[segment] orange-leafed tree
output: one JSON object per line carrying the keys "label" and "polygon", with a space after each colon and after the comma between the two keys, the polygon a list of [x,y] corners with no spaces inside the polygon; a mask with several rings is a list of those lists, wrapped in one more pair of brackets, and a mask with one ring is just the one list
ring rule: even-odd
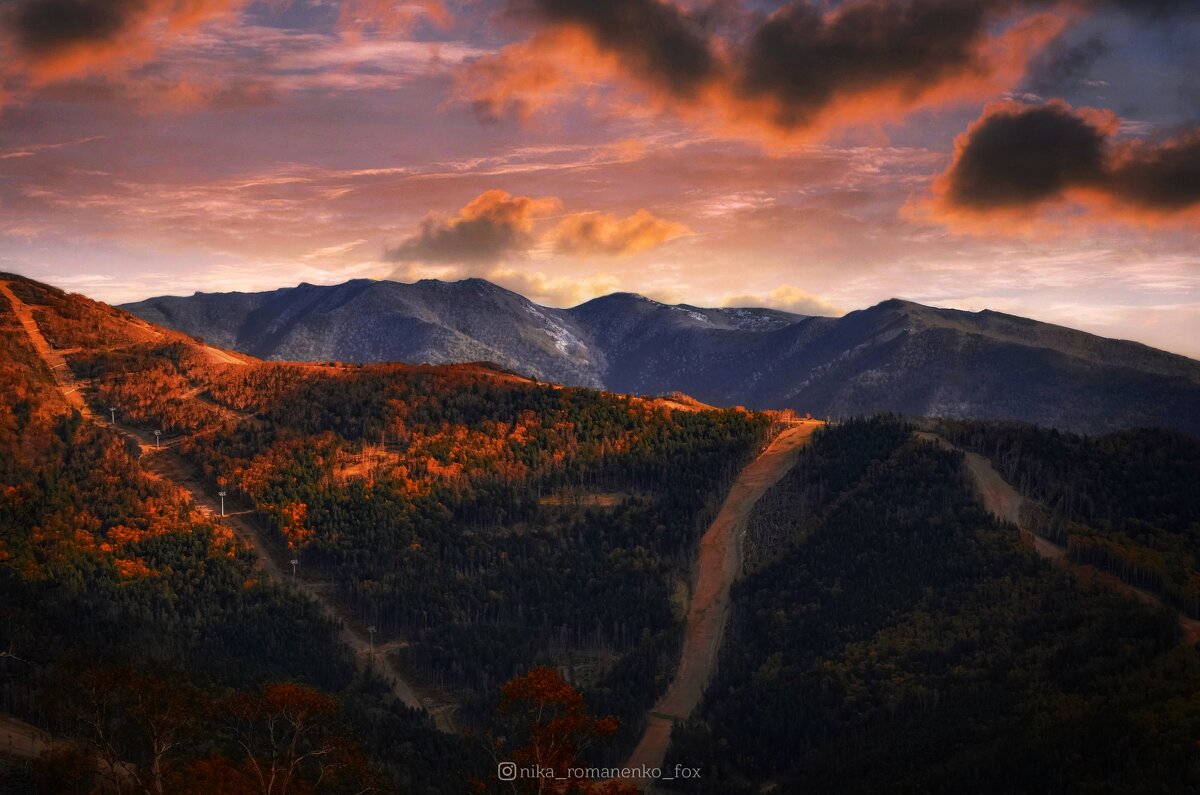
{"label": "orange-leafed tree", "polygon": [[290,502],[281,507],[281,530],[288,543],[288,548],[300,548],[306,545],[313,535],[313,531],[306,526],[307,506],[304,502]]}
{"label": "orange-leafed tree", "polygon": [[[510,763],[522,771],[541,771],[543,775],[518,775],[512,781],[501,781],[494,772],[488,782],[476,782],[478,791],[574,795],[584,793],[623,795],[635,793],[635,788],[615,782],[594,782],[579,775],[581,754],[595,742],[613,736],[619,727],[619,721],[613,717],[594,717],[587,712],[582,694],[562,678],[556,670],[543,666],[508,681],[501,687],[502,697],[497,713],[497,726],[491,737],[492,752],[497,764]],[[552,778],[545,771],[553,771]]]}
{"label": "orange-leafed tree", "polygon": [[304,685],[284,682],[265,685],[261,693],[236,693],[228,699],[227,712],[233,722],[234,735],[245,756],[243,767],[256,792],[266,795],[328,791],[375,792],[372,771],[359,747],[349,736],[340,718],[340,704],[336,698]]}

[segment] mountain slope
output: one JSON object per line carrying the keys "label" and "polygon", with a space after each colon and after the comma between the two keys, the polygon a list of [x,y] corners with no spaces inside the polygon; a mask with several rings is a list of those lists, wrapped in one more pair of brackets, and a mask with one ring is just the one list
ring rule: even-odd
{"label": "mountain slope", "polygon": [[764,309],[716,309],[667,305],[627,293],[608,295],[567,310],[543,307],[480,279],[449,283],[428,280],[411,284],[361,280],[327,288],[308,285],[266,293],[154,298],[124,307],[138,316],[264,358],[429,362],[488,360],[528,375],[566,384],[596,386],[627,393],[685,392],[708,404],[793,409],[831,416],[887,411],[961,418],[1020,420],[1090,433],[1157,424],[1200,434],[1200,362],[1130,342],[1114,340],[1007,314],[939,309],[894,299],[840,318],[808,317]]}
{"label": "mountain slope", "polygon": [[216,344],[231,347],[263,358],[287,360],[396,361],[434,364],[485,360],[541,378],[571,385],[601,386],[597,373],[604,367],[583,341],[581,329],[561,310],[547,309],[480,279],[450,283],[428,279],[411,285],[384,281],[357,280],[333,287],[306,285],[264,293],[198,294],[190,298],[156,298],[126,307],[146,320],[201,336]]}
{"label": "mountain slope", "polygon": [[812,406],[812,411],[841,416],[883,410],[958,418],[1011,419],[1088,432],[1098,432],[1133,426],[1162,425],[1200,431],[1200,363],[1134,343],[1109,340],[1069,329],[993,312],[972,313],[926,307],[894,299],[823,325],[801,324],[779,332],[779,340],[764,341],[763,359],[771,362],[771,370],[760,379],[756,397],[769,405]]}
{"label": "mountain slope", "polygon": [[[0,708],[55,734],[51,755],[29,766],[0,751],[0,790],[10,792],[118,791],[104,780],[110,770],[124,787],[137,771],[158,770],[171,782],[196,780],[195,762],[227,741],[224,722],[230,696],[253,701],[266,690],[344,708],[349,719],[364,724],[365,711],[350,701],[370,692],[371,721],[381,717],[388,730],[434,736],[421,716],[393,703],[378,674],[380,663],[360,658],[361,675],[348,648],[337,639],[349,631],[274,571],[237,530],[248,518],[219,519],[217,499],[207,501],[175,473],[182,424],[218,434],[232,428],[238,414],[184,384],[182,372],[234,382],[264,365],[199,344],[179,333],[151,326],[125,312],[10,274],[0,273],[0,448],[0,670],[5,692]],[[352,767],[367,737],[347,727],[331,757]],[[240,770],[246,755],[227,758],[219,751],[203,763],[205,769]],[[244,748],[275,739],[247,723]],[[143,742],[155,730],[180,739],[150,749]],[[236,773],[208,791],[245,791]],[[415,766],[401,777],[435,779],[433,772]],[[442,792],[462,792],[467,782],[449,782]],[[294,780],[308,787],[311,771],[298,771]],[[161,791],[198,791],[171,783]],[[220,485],[206,481],[214,499]],[[161,446],[152,430],[165,429]]]}
{"label": "mountain slope", "polygon": [[[703,579],[692,581],[701,535],[720,496],[759,481],[752,468],[731,485],[780,417],[706,407],[684,396],[658,401],[542,384],[490,367],[273,363],[218,350],[108,306],[0,273],[0,439],[0,648],[4,711],[69,741],[100,743],[108,758],[205,786],[163,787],[172,792],[252,791],[255,760],[273,759],[272,730],[300,698],[329,717],[313,728],[349,791],[458,793],[495,772],[495,759],[476,740],[509,730],[511,711],[493,720],[498,687],[538,665],[565,672],[594,715],[617,717],[616,733],[591,746],[597,766],[626,760],[681,656],[684,611],[700,604]],[[1198,604],[1194,474],[1200,442],[1184,434],[1144,430],[1092,439],[1025,427],[942,422],[938,430],[963,448],[986,451],[1010,480],[1046,506],[1049,531],[1065,534],[1072,568],[1054,569],[1024,548],[1017,528],[992,521],[965,479],[960,454],[913,439],[912,428],[888,417],[841,423],[817,434],[788,474],[761,497],[743,526],[748,573],[732,590],[729,632],[699,709],[676,728],[665,764],[704,768],[682,791],[734,793],[815,789],[961,792],[1198,791],[1194,740],[1200,733],[1200,660],[1170,612],[1077,573],[1082,562],[1102,567],[1194,614]],[[798,346],[787,354],[819,364],[848,345],[866,350],[833,363],[862,376],[878,351],[969,320],[895,302],[836,321],[799,318],[753,333],[740,314],[646,304],[637,313],[599,312],[629,357],[706,339]],[[394,684],[359,668],[405,677],[470,736],[438,734],[426,715],[403,707]],[[958,334],[1032,351],[1024,321],[989,316]],[[180,741],[155,758],[141,728],[164,713],[187,716]],[[0,779],[23,791],[66,791],[43,780],[59,760],[15,772],[0,752]],[[1128,366],[1101,341],[1060,355],[1112,369]],[[303,791],[328,790],[315,768],[301,772]],[[1162,378],[1178,378],[1170,356],[1147,363]]]}
{"label": "mountain slope", "polygon": [[[658,401],[536,382],[487,365],[345,365],[269,362],[223,351],[111,307],[10,274],[0,274],[0,395],[10,410],[0,416],[0,643],[5,710],[66,736],[89,737],[96,728],[75,718],[92,694],[72,692],[73,683],[162,672],[179,689],[191,682],[204,700],[194,742],[180,743],[163,763],[179,776],[219,745],[227,697],[249,698],[264,687],[317,687],[341,704],[371,762],[397,779],[375,788],[387,792],[461,792],[488,772],[475,741],[436,734],[428,717],[407,707],[426,707],[441,727],[485,731],[500,684],[541,664],[574,672],[590,706],[622,723],[601,753],[615,761],[628,753],[678,644],[675,605],[710,505],[768,438],[774,420],[765,414],[710,409],[683,396]],[[480,283],[475,299],[495,307],[509,300]],[[230,746],[229,769],[250,770],[243,746]],[[54,697],[72,711],[47,715],[34,708]],[[121,747],[116,757],[147,764],[139,748]],[[112,705],[114,720],[124,720],[123,702]]]}

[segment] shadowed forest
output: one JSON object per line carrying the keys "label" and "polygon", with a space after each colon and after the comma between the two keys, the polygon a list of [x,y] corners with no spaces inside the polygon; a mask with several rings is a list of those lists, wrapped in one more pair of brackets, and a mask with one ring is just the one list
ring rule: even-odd
{"label": "shadowed forest", "polygon": [[[668,760],[706,761],[700,792],[755,792],[770,784],[784,791],[897,792],[1183,792],[1200,786],[1194,741],[1200,728],[1200,660],[1194,647],[1184,644],[1172,609],[1152,605],[1038,559],[1013,526],[1000,524],[984,511],[965,473],[960,454],[917,439],[899,420],[880,418],[848,422],[818,434],[791,473],[760,502],[751,526],[755,568],[734,590],[735,612],[716,676],[694,720],[677,728]],[[952,435],[1023,467],[1063,466],[1046,491],[1054,521],[1067,521],[1066,505],[1086,505],[1095,538],[1117,538],[1145,488],[1164,510],[1143,512],[1179,538],[1197,526],[1184,474],[1200,448],[1196,440],[1140,432],[1092,440],[1035,429],[955,423]],[[1067,468],[1094,468],[1126,479],[1125,490],[1109,490],[1102,479],[1066,476]]]}

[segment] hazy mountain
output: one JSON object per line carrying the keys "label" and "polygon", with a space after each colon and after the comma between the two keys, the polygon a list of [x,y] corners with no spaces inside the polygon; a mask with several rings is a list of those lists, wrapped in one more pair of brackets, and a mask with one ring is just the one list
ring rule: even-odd
{"label": "hazy mountain", "polygon": [[546,308],[486,281],[471,279],[457,282],[428,280],[410,284],[362,279],[330,287],[308,285],[254,294],[234,293],[155,298],[123,307],[140,317],[246,353],[268,359],[431,362],[489,360],[522,373],[552,381],[636,393],[685,392],[709,404],[791,408],[834,416],[889,410],[912,414],[1023,420],[1091,433],[1148,424],[1200,432],[1200,362],[1130,342],[1113,340],[1012,315],[933,308],[895,299],[837,318],[809,317],[768,309],[714,309],[664,304],[629,293],[610,294],[570,309]]}

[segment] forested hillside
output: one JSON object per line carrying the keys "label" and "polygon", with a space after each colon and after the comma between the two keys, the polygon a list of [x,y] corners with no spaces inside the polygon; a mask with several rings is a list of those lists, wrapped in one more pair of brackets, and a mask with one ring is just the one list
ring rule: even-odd
{"label": "forested hillside", "polygon": [[1200,494],[1196,487],[1200,474],[1200,440],[1182,433],[1157,430],[1137,430],[1090,438],[1022,425],[942,421],[937,427],[947,438],[988,458],[1003,476],[1034,503],[1026,513],[1031,529],[1065,547],[1072,560],[1104,568],[1132,585],[1151,590],[1189,616],[1200,617]]}
{"label": "forested hillside", "polygon": [[[704,764],[703,792],[756,792],[771,784],[783,791],[844,792],[1186,792],[1200,787],[1194,747],[1200,724],[1200,656],[1182,643],[1173,615],[1039,561],[1021,542],[1014,527],[997,525],[984,510],[964,476],[961,455],[913,438],[894,421],[849,422],[820,434],[757,519],[760,538],[771,538],[758,568],[735,588],[733,617],[716,676],[694,721],[677,729],[668,763]],[[1149,486],[1153,500],[1185,521],[1178,485],[1160,472],[1125,469],[1129,490]],[[790,504],[794,522],[778,511],[780,500]]]}
{"label": "forested hillside", "polygon": [[[245,497],[296,556],[305,575],[326,578],[355,617],[378,628],[381,638],[405,637],[404,663],[420,680],[444,688],[471,721],[471,705],[534,661],[578,666],[580,677],[633,728],[672,653],[678,626],[671,595],[683,583],[696,541],[723,489],[767,433],[764,418],[739,412],[677,411],[657,403],[534,384],[489,370],[380,367],[321,372],[264,365],[207,391],[228,406],[256,411],[255,420],[187,439],[181,448],[214,481]],[[263,402],[259,379],[293,379],[292,387]]]}
{"label": "forested hillside", "polygon": [[[137,792],[266,792],[260,773],[289,767],[292,792],[457,792],[495,789],[494,754],[533,759],[558,726],[572,726],[568,756],[602,764],[624,761],[677,664],[697,542],[736,475],[772,435],[779,417],[543,384],[485,365],[428,366],[267,363],[221,351],[104,306],[11,276],[0,280],[0,393],[11,410],[0,417],[0,709],[60,737],[44,759],[0,763],[16,791],[89,792],[104,779]],[[1037,558],[1012,528],[993,521],[965,476],[961,454],[924,442],[898,420],[876,416],[820,430],[796,466],[756,504],[746,527],[744,568],[714,679],[693,719],[677,728],[667,763],[702,767],[702,791],[977,792],[1175,792],[1199,788],[1200,657],[1182,641],[1174,613]],[[1198,500],[1193,492],[1200,447],[1186,435],[1146,430],[1090,439],[1023,426],[942,422],[939,434],[987,457],[1033,501],[1033,528],[1067,544],[1071,558],[1104,567],[1194,613]],[[221,491],[232,517],[214,515]],[[567,721],[536,726],[545,712]]]}
{"label": "forested hillside", "polygon": [[[308,599],[261,581],[246,547],[224,524],[200,512],[183,490],[142,470],[137,445],[118,431],[86,420],[64,400],[4,296],[0,298],[0,395],[7,410],[0,418],[0,600],[0,708],[65,738],[46,759],[31,766],[3,767],[8,792],[86,792],[121,779],[127,792],[244,792],[253,766],[298,762],[289,777],[298,791],[321,778],[329,792],[357,792],[380,781],[428,792],[459,792],[465,781],[461,760],[471,753],[436,734],[423,719],[390,699],[382,682],[358,675],[333,628]],[[22,299],[42,308],[34,314],[49,336],[82,344],[95,334],[91,348],[156,345],[158,337],[91,306],[27,283],[17,283]],[[264,733],[265,722],[293,720],[304,714],[310,726]]]}
{"label": "forested hillside", "polygon": [[[358,627],[371,627],[371,645],[438,701],[451,706],[460,728],[487,729],[504,682],[540,664],[554,665],[585,693],[589,707],[619,719],[597,756],[615,759],[626,753],[678,652],[680,617],[695,543],[728,483],[769,435],[768,417],[739,411],[697,411],[691,406],[539,384],[489,367],[293,365],[234,357],[105,307],[12,277],[7,282],[65,367],[54,377],[5,300],[3,398],[14,410],[0,421],[4,501],[0,511],[0,576],[6,619],[0,633],[3,710],[81,741],[102,731],[84,718],[99,699],[114,692],[109,730],[122,734],[113,758],[143,772],[155,762],[134,688],[177,687],[201,706],[168,751],[157,754],[165,775],[239,779],[256,759],[238,733],[299,701],[322,720],[321,739],[338,738],[338,765],[309,760],[298,769],[306,776],[326,775],[322,788],[460,792],[488,764],[482,743],[436,733],[427,718],[398,704],[383,681],[357,670],[335,627],[305,594],[321,593]],[[224,491],[231,511],[263,530],[270,554],[308,590],[271,583],[230,524],[198,509],[178,479],[207,494]],[[63,398],[83,394],[83,414]],[[30,782],[47,771],[24,770]]]}

